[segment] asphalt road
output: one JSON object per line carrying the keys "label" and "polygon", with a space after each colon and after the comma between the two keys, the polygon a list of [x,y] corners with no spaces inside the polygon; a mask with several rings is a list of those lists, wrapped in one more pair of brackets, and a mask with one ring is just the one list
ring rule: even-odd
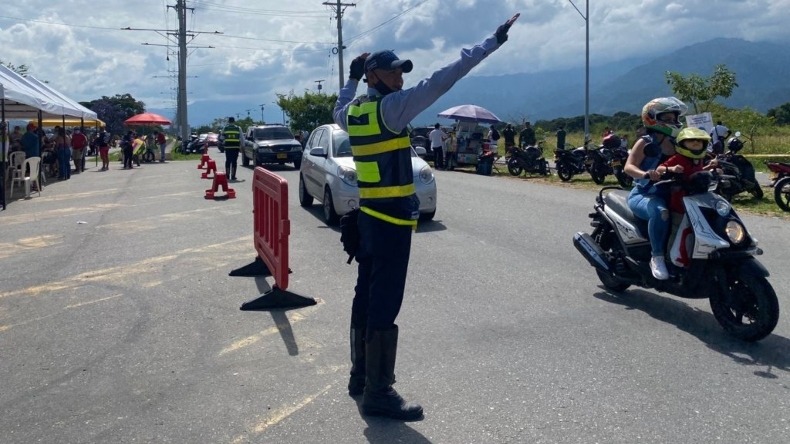
{"label": "asphalt road", "polygon": [[[12,202],[0,217],[0,442],[7,443],[328,443],[594,443],[677,442],[780,443],[790,437],[790,319],[783,313],[775,333],[756,345],[731,340],[716,323],[705,300],[684,300],[635,288],[618,297],[605,291],[570,241],[574,232],[587,229],[593,191],[542,185],[540,180],[497,178],[438,171],[439,203],[436,221],[422,224],[414,237],[405,304],[398,320],[401,329],[396,388],[407,398],[423,404],[426,419],[410,423],[363,417],[345,390],[349,365],[347,336],[356,267],[346,265],[337,230],[323,225],[319,205],[303,210],[297,200],[298,174],[289,167],[273,168],[290,182],[290,291],[320,300],[315,306],[285,311],[243,312],[238,306],[270,288],[274,279],[229,277],[227,272],[253,261],[251,169],[240,167],[236,199],[214,201],[203,199],[211,181],[201,180],[195,162],[167,162],[124,172],[116,162],[108,173],[92,170],[46,187],[40,197]],[[786,274],[790,244],[789,219],[746,216],[747,226],[760,240],[765,252],[762,258],[785,311],[790,310],[790,278]],[[221,166],[225,157],[212,149],[212,156]]]}

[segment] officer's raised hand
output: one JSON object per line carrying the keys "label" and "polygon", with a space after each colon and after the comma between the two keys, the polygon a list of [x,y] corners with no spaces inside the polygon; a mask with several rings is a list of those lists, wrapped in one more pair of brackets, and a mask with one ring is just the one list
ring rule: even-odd
{"label": "officer's raised hand", "polygon": [[495,35],[497,39],[497,43],[500,45],[507,41],[508,37],[508,32],[513,23],[517,20],[521,13],[517,13],[503,24],[498,27],[494,35]]}
{"label": "officer's raised hand", "polygon": [[349,78],[354,79],[358,81],[363,77],[364,73],[364,65],[366,60],[370,53],[367,52],[360,55],[353,60],[350,65],[350,69]]}

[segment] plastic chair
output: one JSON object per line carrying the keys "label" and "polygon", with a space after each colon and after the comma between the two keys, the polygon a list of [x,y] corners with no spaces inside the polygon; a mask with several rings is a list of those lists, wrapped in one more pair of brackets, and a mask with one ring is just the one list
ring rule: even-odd
{"label": "plastic chair", "polygon": [[23,183],[25,188],[25,198],[30,198],[31,183],[35,183],[39,196],[41,191],[41,186],[39,181],[41,157],[32,157],[25,160],[22,168],[22,172],[29,171],[29,175],[21,177],[16,177],[12,179],[11,192],[12,197],[16,182]]}
{"label": "plastic chair", "polygon": [[25,170],[23,168],[25,160],[26,154],[24,151],[14,151],[9,154],[9,164],[6,176],[12,180],[15,178],[20,178],[24,177]]}

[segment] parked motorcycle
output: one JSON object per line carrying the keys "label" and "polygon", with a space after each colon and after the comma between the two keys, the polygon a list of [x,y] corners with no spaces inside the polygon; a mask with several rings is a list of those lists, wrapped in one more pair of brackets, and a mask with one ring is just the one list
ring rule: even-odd
{"label": "parked motorcycle", "polygon": [[624,168],[628,155],[628,149],[624,147],[618,146],[612,150],[612,154],[610,160],[610,166],[619,184],[626,189],[630,189],[633,184],[633,178],[624,172]]}
{"label": "parked motorcycle", "polygon": [[723,154],[717,156],[716,159],[725,176],[732,176],[731,178],[719,181],[719,187],[715,191],[729,201],[736,195],[745,192],[749,192],[756,199],[762,199],[764,194],[760,185],[756,179],[755,170],[752,164],[742,155],[737,153],[745,146],[740,139],[741,132],[736,132],[734,136],[727,141],[727,151]]}
{"label": "parked motorcycle", "polygon": [[[745,341],[757,341],[769,335],[778,323],[779,305],[775,291],[767,280],[768,272],[754,256],[763,253],[728,201],[711,191],[718,185],[718,177],[710,172],[697,174],[697,180],[686,186],[686,195],[683,199],[686,211],[678,236],[682,236],[679,246],[690,260],[686,268],[668,264],[671,277],[667,280],[656,280],[650,271],[651,248],[647,235],[647,222],[634,216],[627,204],[628,192],[619,188],[605,187],[599,192],[591,219],[592,233],[578,232],[573,239],[574,246],[595,269],[598,277],[606,288],[614,292],[622,292],[632,285],[654,289],[685,298],[708,298],[715,319],[731,335]],[[657,182],[659,186],[677,180]]]}
{"label": "parked motorcycle", "polygon": [[526,174],[540,174],[546,177],[549,173],[548,163],[545,159],[541,148],[537,146],[527,146],[523,149],[516,146],[508,147],[507,167],[510,174],[514,176],[518,176],[523,172]]}
{"label": "parked motorcycle", "polygon": [[559,178],[564,182],[570,181],[574,175],[581,174],[588,170],[587,165],[592,163],[592,157],[588,155],[588,150],[584,147],[579,147],[571,150],[560,149],[554,150],[555,158],[555,167]]}
{"label": "parked motorcycle", "polygon": [[774,188],[774,198],[778,206],[784,211],[790,211],[790,163],[776,162],[766,162],[767,167],[774,173],[774,177],[771,178],[770,186]]}

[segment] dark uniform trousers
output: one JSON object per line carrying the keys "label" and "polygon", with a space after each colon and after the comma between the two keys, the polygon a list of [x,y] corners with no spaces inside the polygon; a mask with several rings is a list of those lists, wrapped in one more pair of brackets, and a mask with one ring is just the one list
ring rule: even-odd
{"label": "dark uniform trousers", "polygon": [[367,331],[369,336],[371,330],[385,330],[393,326],[402,304],[411,247],[412,227],[393,224],[360,212],[358,223],[360,238],[360,247],[356,258],[358,262],[358,278],[353,301],[351,321],[353,328],[363,332]]}

